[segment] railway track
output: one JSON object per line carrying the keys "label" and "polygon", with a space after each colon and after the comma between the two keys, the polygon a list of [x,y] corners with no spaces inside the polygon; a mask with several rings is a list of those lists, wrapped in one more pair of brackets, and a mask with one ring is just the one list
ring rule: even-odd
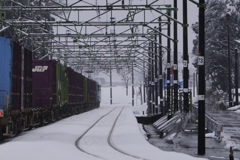
{"label": "railway track", "polygon": [[[147,159],[133,155],[122,150],[117,147],[112,140],[113,133],[117,123],[118,119],[120,116],[124,108],[116,107],[101,117],[82,134],[75,142],[75,146],[81,151],[96,158],[98,158],[104,160],[111,160],[114,154],[115,160],[123,160],[121,159],[128,160],[135,160],[139,159],[143,160],[147,160]],[[97,134],[97,130],[102,131],[98,133]],[[91,147],[91,142],[93,142],[93,144]],[[84,147],[84,143],[85,141],[85,145]],[[105,151],[103,152],[100,151]]]}
{"label": "railway track", "polygon": [[106,113],[106,114],[102,116],[85,131],[75,142],[75,146],[81,151],[87,154],[95,157],[98,158],[102,159],[102,158],[96,155],[86,151],[79,145],[79,143],[88,132],[102,119],[112,112],[112,111],[116,109],[116,106],[115,108]]}

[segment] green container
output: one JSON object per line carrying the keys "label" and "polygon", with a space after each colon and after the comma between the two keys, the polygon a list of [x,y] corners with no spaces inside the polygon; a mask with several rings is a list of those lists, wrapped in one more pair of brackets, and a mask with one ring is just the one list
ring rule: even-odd
{"label": "green container", "polygon": [[69,95],[68,93],[69,91],[68,86],[69,88],[68,84],[67,69],[67,67],[65,66],[61,66],[62,72],[62,104],[64,104],[68,103],[68,95]]}
{"label": "green container", "polygon": [[67,71],[67,67],[64,66],[58,62],[56,66],[56,75],[57,81],[56,79],[57,87],[56,86],[57,90],[57,92],[56,90],[57,96],[57,104],[59,105],[63,105],[67,103],[68,103],[68,84]]}

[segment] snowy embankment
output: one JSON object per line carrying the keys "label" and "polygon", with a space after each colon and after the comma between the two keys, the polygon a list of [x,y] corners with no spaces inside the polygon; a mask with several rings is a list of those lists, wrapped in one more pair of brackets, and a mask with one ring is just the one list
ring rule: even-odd
{"label": "snowy embankment", "polygon": [[111,110],[111,107],[106,106],[99,109],[95,109],[95,110],[78,115],[70,117],[49,125],[44,127],[38,128],[22,134],[16,137],[5,143],[0,144],[0,149],[1,159],[6,160],[12,160],[16,159],[21,160],[66,160],[70,158],[72,160],[77,160],[81,159],[88,160],[94,160],[98,158],[90,156],[78,150],[74,145],[79,136],[83,134],[94,122],[107,112]]}
{"label": "snowy embankment", "polygon": [[[106,104],[109,94],[106,94],[109,88],[103,89],[102,99],[103,97],[103,102],[100,108],[91,111],[67,118],[52,124],[26,132],[16,137],[5,143],[0,144],[0,149],[1,159],[7,160],[12,160],[16,159],[21,160],[67,160],[65,159],[77,160],[81,159],[86,160],[97,160],[102,159],[111,160],[115,160],[117,155],[119,159],[125,159],[126,155],[120,153],[114,154],[107,154],[110,153],[114,153],[112,147],[107,143],[108,139],[107,135],[109,135],[112,126],[118,114],[110,114],[101,120],[90,131],[89,129],[103,116],[114,108],[117,107],[125,107],[117,121],[110,140],[115,147],[125,152],[135,156],[135,157],[128,157],[128,159],[137,159],[136,157],[141,157],[140,159],[159,160],[159,158],[169,160],[187,160],[202,159],[179,153],[173,152],[165,152],[155,147],[148,143],[139,129],[139,127],[133,113],[131,103],[129,105],[129,98],[131,101],[131,98],[125,96],[124,88],[114,88],[113,97],[113,105]],[[87,138],[80,142],[81,147],[92,153],[103,158],[101,158],[87,154],[78,149],[75,145],[80,136],[82,136],[88,129],[89,131]]]}
{"label": "snowy embankment", "polygon": [[[0,144],[1,159],[8,159],[10,160],[15,159],[30,160],[34,158],[34,160],[65,160],[71,158],[71,160],[77,159],[92,160],[99,159],[99,158],[89,155],[77,149],[74,142],[93,124],[102,116],[104,115],[115,107],[122,107],[122,105],[115,105],[111,106],[105,105],[99,108],[89,112],[67,118],[56,123],[27,132],[15,138],[8,142]],[[130,106],[125,106],[117,122],[112,134],[111,140],[115,147],[125,152],[138,157],[143,157],[143,159],[148,159],[157,160],[161,157],[168,160],[187,160],[200,159],[183,154],[163,151],[149,144],[139,130],[137,122],[133,114]],[[97,154],[104,155],[104,159],[114,160],[116,155],[107,153],[113,153],[111,148],[107,142],[106,136],[110,130],[117,114],[112,114],[98,124],[97,127],[92,129],[87,136],[88,140],[85,139],[81,145],[85,145],[85,149],[92,153]],[[119,151],[118,155],[118,159],[122,159],[126,158],[126,155],[122,155]]]}

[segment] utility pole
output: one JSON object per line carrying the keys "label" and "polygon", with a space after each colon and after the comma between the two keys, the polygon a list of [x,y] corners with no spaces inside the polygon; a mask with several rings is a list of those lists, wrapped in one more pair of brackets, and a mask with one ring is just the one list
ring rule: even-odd
{"label": "utility pole", "polygon": [[199,80],[198,87],[198,154],[201,155],[205,155],[205,85],[206,87],[205,82],[205,0],[199,0],[199,48],[198,65],[198,69],[199,77],[198,75]]}
{"label": "utility pole", "polygon": [[189,91],[188,86],[189,73],[188,64],[189,63],[188,56],[188,30],[187,11],[187,1],[189,0],[183,0],[183,83],[184,101],[184,111],[185,113],[189,113],[189,99],[188,95]]}
{"label": "utility pole", "polygon": [[195,96],[196,88],[195,90],[196,86],[196,73],[193,73],[193,97],[195,97]]}
{"label": "utility pole", "polygon": [[155,98],[154,93],[155,95],[154,91],[155,92],[154,86],[155,88],[154,83],[154,43],[152,39],[151,44],[151,69],[152,67],[151,72],[151,85],[152,91],[151,89],[152,101],[152,112],[153,116],[155,112]]}
{"label": "utility pole", "polygon": [[[142,89],[142,82],[140,82],[140,87],[139,88],[141,101],[141,106],[143,104],[143,100]],[[137,104],[137,99],[136,102]]]}
{"label": "utility pole", "polygon": [[239,104],[238,91],[238,50],[239,49],[235,48],[235,96],[236,98],[235,105],[238,105]]}
{"label": "utility pole", "polygon": [[[162,67],[162,36],[163,35],[159,34],[159,52],[158,50],[159,54],[159,90],[160,102],[160,106],[161,114],[164,115],[165,115],[165,112],[163,106],[163,82]],[[162,21],[160,16],[159,19],[159,32],[162,32],[161,21]]]}
{"label": "utility pole", "polygon": [[230,25],[229,23],[231,16],[229,13],[226,13],[226,17],[228,25],[227,23],[227,35],[228,51],[228,75],[229,91],[229,107],[232,107],[232,93],[231,89],[232,87],[231,82],[232,84],[231,79],[231,58],[230,43],[230,28],[229,24]]}
{"label": "utility pole", "polygon": [[[177,21],[174,21],[174,82],[173,80],[174,84],[174,113],[178,111],[178,37],[177,33],[178,35],[177,28]],[[177,5],[177,0],[174,0],[174,9],[175,7],[174,14],[174,19],[177,20],[177,11],[178,13],[177,8],[178,10]]]}
{"label": "utility pole", "polygon": [[[158,110],[159,106],[158,105],[158,70],[157,66],[158,68],[157,63],[158,65],[157,60],[158,62],[157,55],[157,33],[155,30],[155,38],[154,36],[155,40],[154,40],[155,42],[155,46],[154,44],[155,48],[155,53],[154,51],[155,56],[154,61],[155,59],[155,111],[157,115],[159,111],[158,112],[159,108]],[[156,26],[155,29],[157,29]]]}
{"label": "utility pole", "polygon": [[134,106],[134,75],[133,62],[132,63],[132,106]]}
{"label": "utility pole", "polygon": [[110,104],[112,104],[112,73],[111,62],[110,65]]}
{"label": "utility pole", "polygon": [[148,114],[152,114],[152,99],[151,95],[152,97],[151,92],[152,89],[151,86],[152,88],[151,83],[151,42],[149,42],[148,55]]}
{"label": "utility pole", "polygon": [[145,100],[143,100],[145,104],[146,100],[146,92],[145,88],[146,90],[145,86],[146,88],[146,83],[145,70],[145,60],[143,63],[143,83],[144,81],[143,86],[143,95],[144,97],[142,98]]}
{"label": "utility pole", "polygon": [[[168,115],[170,115],[169,119],[171,117],[172,111],[170,101],[170,62],[171,54],[170,56],[171,52],[171,42],[169,37],[167,40],[167,49],[168,47],[167,54],[167,102],[166,106],[167,106]],[[170,19],[169,17],[168,19],[167,32],[167,36],[170,37],[171,35],[171,24]],[[170,18],[171,15],[171,11],[169,10],[167,10],[167,14]]]}

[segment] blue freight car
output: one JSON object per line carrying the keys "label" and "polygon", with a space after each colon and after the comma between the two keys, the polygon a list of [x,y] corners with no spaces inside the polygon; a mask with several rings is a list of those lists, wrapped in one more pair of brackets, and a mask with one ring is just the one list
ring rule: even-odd
{"label": "blue freight car", "polygon": [[0,108],[2,111],[6,111],[9,102],[10,104],[11,100],[9,100],[11,91],[11,76],[13,56],[13,51],[11,47],[12,46],[12,42],[8,39],[0,37],[0,49],[1,47],[0,54]]}

